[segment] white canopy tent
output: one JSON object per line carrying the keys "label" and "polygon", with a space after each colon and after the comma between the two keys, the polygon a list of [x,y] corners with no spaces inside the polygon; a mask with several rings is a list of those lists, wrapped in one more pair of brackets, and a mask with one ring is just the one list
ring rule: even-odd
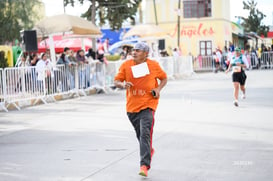
{"label": "white canopy tent", "polygon": [[90,37],[94,38],[99,37],[102,35],[100,29],[91,22],[79,17],[65,14],[60,14],[62,15],[50,16],[52,17],[47,17],[36,24],[34,29],[37,31],[37,36],[40,37],[49,37],[50,51],[52,63],[55,65],[56,63],[56,59],[55,52],[54,48],[53,35],[66,34],[73,34],[75,38],[76,37]]}

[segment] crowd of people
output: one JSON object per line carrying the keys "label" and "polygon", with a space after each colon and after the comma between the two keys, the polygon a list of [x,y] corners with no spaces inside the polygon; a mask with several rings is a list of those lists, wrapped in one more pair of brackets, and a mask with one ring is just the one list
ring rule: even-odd
{"label": "crowd of people", "polygon": [[[56,57],[56,65],[63,65],[63,68],[59,69],[56,69],[51,59],[50,51],[48,50],[45,52],[40,54],[36,53],[26,54],[28,53],[23,53],[18,64],[18,67],[35,67],[35,69],[31,69],[31,73],[25,73],[24,77],[25,82],[32,82],[32,84],[37,84],[36,89],[41,90],[43,90],[43,86],[42,82],[46,79],[46,87],[50,88],[49,84],[55,84],[51,88],[52,90],[46,90],[49,92],[65,91],[75,89],[75,69],[78,68],[79,88],[83,89],[90,86],[90,66],[87,65],[94,60],[98,60],[103,63],[105,60],[104,55],[104,51],[99,53],[99,49],[96,53],[91,47],[85,55],[85,51],[81,49],[75,52],[68,47],[65,47],[62,53],[58,54]],[[22,91],[22,76],[17,83],[15,92]],[[32,89],[35,89],[33,86],[32,85]]]}
{"label": "crowd of people", "polygon": [[[223,51],[219,48],[216,48],[212,53],[212,62],[210,59],[208,60],[209,55],[207,56],[208,55],[203,56],[200,54],[196,57],[194,57],[194,64],[197,69],[201,69],[205,67],[206,66],[212,66],[216,74],[219,71],[225,71],[228,67],[231,60],[234,55],[235,57],[235,47],[231,44],[230,48],[224,47]],[[262,57],[268,52],[273,51],[273,46],[269,47],[261,46],[261,47],[257,49],[251,48],[241,49],[241,53],[247,60],[249,65],[248,69],[257,69],[261,67],[263,63],[267,63],[266,62],[262,62],[268,57]],[[205,61],[211,61],[210,64]],[[269,65],[270,63],[269,59],[265,61],[269,61]]]}

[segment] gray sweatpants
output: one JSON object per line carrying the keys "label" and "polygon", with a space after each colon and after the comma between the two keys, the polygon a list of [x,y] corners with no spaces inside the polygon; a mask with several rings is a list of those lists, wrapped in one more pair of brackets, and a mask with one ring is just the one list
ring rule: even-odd
{"label": "gray sweatpants", "polygon": [[134,128],[136,133],[137,138],[139,142],[140,148],[140,166],[145,165],[149,168],[150,168],[151,160],[152,140],[154,121],[154,115],[155,111],[149,108],[148,108],[136,113],[131,113],[127,112],[128,117]]}

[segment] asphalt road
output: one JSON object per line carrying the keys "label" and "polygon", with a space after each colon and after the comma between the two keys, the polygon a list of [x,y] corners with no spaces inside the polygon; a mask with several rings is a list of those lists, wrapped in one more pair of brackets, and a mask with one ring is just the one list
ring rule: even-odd
{"label": "asphalt road", "polygon": [[25,108],[20,111],[0,112],[0,181],[137,181],[141,180],[158,181],[272,181],[273,175],[273,70],[267,70],[259,71],[247,71],[247,98],[239,101],[239,108],[233,105],[231,76],[223,73],[204,73],[196,74],[189,78],[181,80],[170,81],[161,94],[161,98],[157,112],[154,130],[154,141],[155,153],[148,178],[144,178],[138,175],[139,167],[139,150],[134,131],[126,116],[125,107],[125,91],[118,91],[78,98],[32,107]]}

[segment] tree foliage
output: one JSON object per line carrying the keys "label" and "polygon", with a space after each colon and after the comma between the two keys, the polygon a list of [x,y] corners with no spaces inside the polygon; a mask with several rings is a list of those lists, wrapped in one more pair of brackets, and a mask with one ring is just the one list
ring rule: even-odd
{"label": "tree foliage", "polygon": [[92,3],[95,3],[95,7],[96,15],[95,22],[99,22],[99,26],[101,26],[107,23],[110,25],[111,29],[116,30],[120,29],[122,27],[122,23],[126,20],[130,19],[131,20],[131,24],[135,24],[135,17],[134,17],[136,13],[141,0],[118,0],[120,1],[114,0],[64,0],[65,7],[69,4],[73,6],[76,2],[80,2],[82,4],[89,2],[91,3],[87,11],[82,14],[82,17],[84,17],[88,19],[88,20],[92,20]]}
{"label": "tree foliage", "polygon": [[258,34],[258,35],[262,35],[267,36],[267,32],[269,31],[269,27],[265,25],[262,24],[262,20],[267,16],[264,14],[256,8],[257,4],[258,3],[254,1],[256,0],[251,0],[246,2],[244,0],[243,3],[243,9],[249,10],[249,14],[247,18],[241,17],[244,21],[242,24],[246,32],[254,32]]}
{"label": "tree foliage", "polygon": [[12,41],[16,39],[20,38],[20,30],[25,29],[29,29],[33,28],[34,23],[39,17],[38,12],[35,8],[39,9],[38,8],[41,4],[42,3],[38,0],[0,0],[0,44],[2,44],[6,42],[7,41]]}

